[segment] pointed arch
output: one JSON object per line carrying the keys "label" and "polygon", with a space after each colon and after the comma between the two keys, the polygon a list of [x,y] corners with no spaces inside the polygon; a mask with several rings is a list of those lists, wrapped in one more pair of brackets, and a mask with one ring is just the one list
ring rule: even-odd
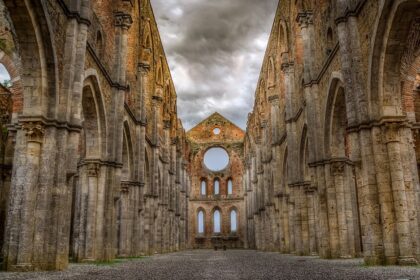
{"label": "pointed arch", "polygon": [[145,49],[152,50],[153,48],[152,32],[151,29],[150,21],[151,20],[147,19],[145,21],[143,33],[143,39],[142,44]]}
{"label": "pointed arch", "polygon": [[217,176],[215,179],[214,177],[213,186],[213,194],[216,195],[220,195],[220,180]]}
{"label": "pointed arch", "polygon": [[236,207],[231,207],[229,211],[229,219],[230,229],[230,233],[237,233],[238,231],[238,211]]}
{"label": "pointed arch", "polygon": [[13,24],[16,35],[17,48],[21,61],[21,67],[23,70],[21,74],[22,82],[24,89],[24,100],[23,110],[25,115],[42,115],[51,118],[55,118],[58,100],[58,88],[57,61],[56,52],[52,37],[52,31],[51,23],[47,14],[44,1],[18,1],[6,0],[4,2]]}
{"label": "pointed arch", "polygon": [[329,92],[328,94],[325,118],[325,145],[324,147],[327,158],[336,157],[343,158],[347,156],[348,154],[346,142],[347,142],[347,114],[346,99],[344,90],[344,86],[341,79],[333,77],[330,83]]}
{"label": "pointed arch", "polygon": [[105,108],[98,79],[94,71],[87,70],[85,73],[86,78],[84,82],[82,97],[82,123],[83,129],[82,136],[84,143],[81,155],[82,158],[99,159],[106,156],[107,146],[107,126]]}
{"label": "pointed arch", "polygon": [[233,195],[233,180],[230,176],[230,178],[228,178],[227,183],[227,195]]}
{"label": "pointed arch", "polygon": [[205,225],[205,220],[206,214],[204,208],[200,207],[199,207],[196,212],[197,218],[197,234],[200,235],[204,235],[206,230],[205,229],[206,223]]}
{"label": "pointed arch", "polygon": [[163,64],[161,56],[158,60],[156,68],[156,83],[159,85],[163,86],[164,82],[163,69]]}
{"label": "pointed arch", "polygon": [[410,61],[403,61],[404,52],[410,47],[409,40],[410,33],[412,26],[420,17],[420,3],[415,0],[398,1],[386,0],[381,2],[380,11],[373,37],[372,47],[370,58],[370,73],[368,82],[369,86],[368,92],[369,110],[371,118],[379,119],[380,117],[392,115],[403,115],[402,93],[403,83],[402,85],[401,76],[404,65],[409,65]]}
{"label": "pointed arch", "polygon": [[269,88],[275,86],[276,80],[276,75],[274,59],[273,57],[270,57],[269,61],[268,70],[267,78],[268,82],[268,86]]}
{"label": "pointed arch", "polygon": [[219,207],[215,207],[212,212],[212,217],[213,233],[216,234],[221,234],[222,230],[222,213],[220,208]]}
{"label": "pointed arch", "polygon": [[300,157],[299,155],[300,163],[300,174],[302,179],[306,181],[308,178],[309,173],[308,168],[308,142],[307,129],[307,125],[305,124],[302,130],[301,136],[300,151]]}
{"label": "pointed arch", "polygon": [[200,194],[203,196],[207,195],[207,180],[205,178],[201,178],[200,183]]}
{"label": "pointed arch", "polygon": [[279,32],[278,40],[279,48],[279,53],[281,54],[285,53],[289,51],[289,42],[288,38],[287,25],[286,23],[282,18],[279,23]]}
{"label": "pointed arch", "polygon": [[122,160],[123,164],[122,173],[122,180],[125,181],[131,181],[133,177],[133,145],[130,129],[129,125],[127,121],[124,122],[123,141],[123,146],[122,153],[123,151]]}

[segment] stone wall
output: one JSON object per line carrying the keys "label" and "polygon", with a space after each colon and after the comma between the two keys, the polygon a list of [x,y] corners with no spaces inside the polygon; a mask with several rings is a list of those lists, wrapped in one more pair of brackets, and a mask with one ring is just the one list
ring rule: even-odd
{"label": "stone wall", "polygon": [[420,4],[416,1],[402,1],[344,0],[332,1],[321,0],[317,1],[280,1],[274,22],[256,92],[255,106],[249,118],[244,147],[245,169],[244,174],[248,240],[250,247],[265,250],[272,250],[301,255],[319,255],[324,258],[346,258],[364,256],[367,264],[416,264],[420,259],[418,154],[415,153],[418,139],[417,108],[419,64],[419,18]]}
{"label": "stone wall", "polygon": [[0,254],[3,269],[13,271],[66,269],[69,257],[76,261],[109,261],[116,257],[129,257],[180,250],[185,248],[187,240],[187,193],[189,186],[187,167],[189,148],[182,124],[177,116],[175,91],[151,6],[149,1],[74,1],[70,0],[16,1],[0,1],[0,61],[11,75],[13,84],[11,88],[13,111],[6,125],[2,124],[7,136],[1,143],[0,226],[2,232]]}
{"label": "stone wall", "polygon": [[[191,150],[189,169],[191,177],[191,188],[189,194],[189,220],[190,222],[188,243],[191,248],[223,248],[224,246],[228,248],[244,248],[246,241],[245,237],[246,233],[244,205],[244,198],[242,178],[243,174],[243,142],[244,132],[235,125],[218,113],[214,113],[206,119],[201,122],[187,133],[187,138],[190,144]],[[207,151],[214,147],[219,147],[224,149],[227,153],[229,157],[229,163],[222,171],[213,171],[206,166],[204,162],[204,157]],[[215,211],[220,211],[220,219],[221,225],[220,232],[214,232],[214,215]],[[198,216],[201,211],[204,213],[204,231],[199,233]],[[237,231],[231,231],[231,215],[232,211],[236,211]],[[219,193],[215,193],[215,182],[217,179],[219,183]],[[230,179],[232,183],[232,191],[230,194],[227,186]],[[202,191],[203,183],[205,184],[205,192]]]}

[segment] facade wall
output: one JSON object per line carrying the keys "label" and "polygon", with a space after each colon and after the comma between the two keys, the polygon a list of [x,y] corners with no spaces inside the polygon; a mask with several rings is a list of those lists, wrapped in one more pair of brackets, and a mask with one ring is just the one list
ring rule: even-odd
{"label": "facade wall", "polygon": [[[14,271],[61,269],[67,268],[69,257],[76,261],[108,261],[116,257],[129,257],[180,250],[187,245],[187,195],[189,182],[187,170],[188,145],[183,127],[177,116],[175,91],[151,6],[149,1],[85,1],[57,0],[29,2],[31,1],[0,1],[0,61],[11,75],[12,87],[6,89],[12,100],[12,106],[6,118],[2,118],[0,203],[1,259],[3,269]],[[1,115],[5,114],[2,97]]]}
{"label": "facade wall", "polygon": [[280,1],[273,26],[256,91],[255,107],[249,117],[245,141],[245,181],[248,236],[250,247],[265,250],[273,250],[300,255],[319,255],[325,258],[344,258],[364,256],[366,262],[372,264],[412,264],[420,261],[418,157],[415,152],[417,135],[416,102],[418,93],[419,1],[360,1],[344,0],[332,1],[320,0],[316,1]]}
{"label": "facade wall", "polygon": [[[218,113],[215,113],[187,132],[187,138],[190,144],[191,150],[189,167],[191,178],[191,188],[189,194],[189,219],[190,223],[189,232],[189,239],[188,243],[191,248],[243,248],[245,244],[245,235],[246,231],[244,209],[244,197],[242,180],[243,172],[243,142],[244,132]],[[229,154],[229,165],[224,169],[216,172],[209,169],[204,163],[204,157],[206,152],[213,147],[221,147]],[[216,210],[220,211],[221,219],[221,229],[220,233],[214,232],[214,213]],[[236,232],[231,230],[231,210],[236,211],[237,228]],[[199,228],[198,215],[201,210],[204,214],[204,232],[199,232]],[[215,194],[214,184],[217,179],[219,182],[219,194]],[[232,179],[232,195],[228,191],[228,181]],[[205,195],[202,191],[202,183],[204,180],[206,187]],[[221,129],[219,134],[213,133],[214,129]]]}

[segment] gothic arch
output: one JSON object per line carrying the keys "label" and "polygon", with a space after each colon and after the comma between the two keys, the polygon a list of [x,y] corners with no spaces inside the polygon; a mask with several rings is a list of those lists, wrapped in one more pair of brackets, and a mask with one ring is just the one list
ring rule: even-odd
{"label": "gothic arch", "polygon": [[129,125],[127,121],[125,121],[124,124],[123,138],[122,161],[123,165],[122,172],[122,180],[125,181],[131,181],[133,177],[133,171],[134,166],[133,155],[134,155],[133,150],[133,144]]}
{"label": "gothic arch", "polygon": [[[211,224],[211,232],[214,233],[222,233],[223,231],[223,216],[222,209],[219,207],[217,206],[213,208],[211,212],[211,221],[210,226]],[[219,222],[219,225],[215,225],[215,223]],[[220,231],[216,231],[218,227]],[[218,217],[220,218],[217,218]],[[218,219],[220,220],[217,220]]]}
{"label": "gothic arch", "polygon": [[151,194],[152,192],[152,183],[151,171],[150,173],[151,167],[150,157],[147,147],[144,152],[145,153],[144,176],[144,181],[145,187],[144,187],[146,195],[147,194]]}
{"label": "gothic arch", "polygon": [[[238,207],[233,206],[231,207],[230,207],[228,212],[229,224],[229,232],[233,233],[234,232],[238,232],[239,230],[239,212],[237,208]],[[234,217],[233,217],[233,213],[236,216]],[[233,218],[236,219],[237,220],[233,220]],[[232,229],[233,228],[235,229]]]}
{"label": "gothic arch", "polygon": [[82,116],[83,128],[81,140],[85,142],[81,154],[82,158],[100,159],[106,157],[107,145],[107,126],[105,108],[97,76],[89,71],[86,71],[87,74],[84,82],[82,98]]}
{"label": "gothic arch", "polygon": [[163,86],[164,82],[163,65],[163,63],[162,58],[158,58],[156,69],[156,83],[159,85]]}
{"label": "gothic arch", "polygon": [[300,153],[299,157],[300,161],[299,167],[300,165],[300,174],[301,178],[305,181],[307,180],[309,175],[308,160],[308,140],[307,129],[307,125],[305,124],[302,130],[301,136],[300,149]]}
{"label": "gothic arch", "polygon": [[15,58],[16,54],[12,54],[13,58],[4,52],[0,48],[0,64],[2,64],[9,74],[12,85],[8,89],[12,95],[11,97],[12,101],[12,123],[17,121],[16,117],[22,113],[23,107],[23,87],[22,83],[19,69],[22,67],[18,59]]}
{"label": "gothic arch", "polygon": [[[196,223],[195,232],[196,230],[197,234],[202,234],[202,235],[206,234],[207,230],[206,228],[207,224],[206,219],[206,212],[204,208],[200,206],[199,206],[196,211],[195,219]],[[201,225],[200,224],[200,219],[201,219],[200,215],[201,212],[202,214],[202,228],[203,232],[200,232]]]}
{"label": "gothic arch", "polygon": [[[51,118],[55,117],[58,98],[58,88],[57,61],[55,48],[52,39],[51,24],[46,14],[46,8],[44,2],[35,1],[18,1],[6,0],[5,3],[16,32],[15,42],[19,45],[17,47],[21,61],[21,65],[22,69],[21,76],[23,87],[25,87],[23,113],[26,115],[43,115]],[[26,38],[24,42],[21,42],[22,38]]]}
{"label": "gothic arch", "polygon": [[280,54],[287,53],[289,50],[289,42],[287,29],[287,25],[285,21],[281,19],[279,23],[279,36],[278,34],[279,52]]}
{"label": "gothic arch", "polygon": [[[380,17],[378,17],[377,24],[372,43],[373,47],[370,63],[370,72],[368,84],[369,104],[370,113],[372,118],[379,118],[385,116],[403,115],[401,89],[401,69],[410,61],[401,61],[406,50],[407,43],[412,29],[412,25],[419,21],[420,15],[420,3],[415,0],[400,0],[398,1],[386,0],[382,2]],[[416,55],[412,52],[411,59]],[[415,50],[410,51],[415,52]]]}
{"label": "gothic arch", "polygon": [[153,46],[152,33],[149,19],[146,19],[145,21],[143,33],[143,39],[142,43],[144,48],[149,50],[153,50]]}
{"label": "gothic arch", "polygon": [[274,59],[275,58],[271,57],[269,59],[268,71],[267,75],[268,87],[270,88],[275,86],[276,80],[276,73],[275,68]]}
{"label": "gothic arch", "polygon": [[340,78],[336,77],[333,77],[330,84],[325,112],[325,143],[324,147],[326,155],[326,158],[337,157],[346,158],[346,139],[347,117],[346,99],[344,90],[344,86]]}

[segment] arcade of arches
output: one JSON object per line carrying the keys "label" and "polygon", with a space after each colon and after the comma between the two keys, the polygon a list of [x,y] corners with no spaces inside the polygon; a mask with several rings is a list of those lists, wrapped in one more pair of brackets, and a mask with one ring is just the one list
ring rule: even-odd
{"label": "arcade of arches", "polygon": [[[129,257],[194,248],[248,248],[331,258],[364,257],[367,264],[415,264],[420,262],[420,189],[418,165],[420,158],[420,5],[419,0],[283,0],[279,2],[255,96],[254,108],[249,117],[245,132],[216,112],[187,133],[177,115],[176,93],[149,0],[92,1],[88,0],[0,0],[0,63],[10,75],[10,80],[0,86],[0,262],[3,270],[16,271],[65,269],[70,261],[108,261],[118,256]],[[214,148],[227,160],[219,169],[209,167],[219,156],[206,156]]]}

